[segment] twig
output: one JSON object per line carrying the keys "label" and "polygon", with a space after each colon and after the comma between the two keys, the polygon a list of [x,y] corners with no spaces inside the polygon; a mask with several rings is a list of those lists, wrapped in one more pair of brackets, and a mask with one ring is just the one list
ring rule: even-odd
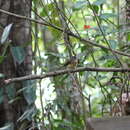
{"label": "twig", "polygon": [[39,75],[29,75],[21,77],[9,79],[7,79],[3,82],[6,84],[9,84],[13,82],[17,82],[27,80],[42,79],[49,77],[59,76],[60,75],[72,73],[87,71],[100,72],[120,72],[124,73],[126,72],[130,72],[130,68],[104,68],[88,67],[79,67],[75,69],[67,69],[55,71],[46,73],[47,74]]}
{"label": "twig", "polygon": [[[98,26],[101,33],[109,49],[112,50],[112,49],[109,42],[108,41],[101,27],[99,17],[97,17],[95,10],[90,2],[90,0],[86,0],[88,3],[93,13]],[[114,51],[111,51],[113,55],[120,64],[122,67],[123,65],[119,58]]]}
{"label": "twig", "polygon": [[[71,36],[76,38],[85,44],[93,46],[104,49],[108,49],[107,50],[118,54],[121,55],[125,56],[130,57],[130,54],[125,53],[120,51],[114,50],[104,46],[98,44],[92,41],[82,38],[75,34],[70,31],[71,32],[65,32],[67,33]],[[4,13],[8,15],[16,17],[22,19],[27,20],[38,23],[39,24],[52,27],[57,30],[61,31],[62,32],[65,30],[61,28],[56,26],[55,25],[50,23],[45,20],[44,19],[44,23],[43,21],[33,19],[28,17],[15,14],[4,10],[0,9],[0,12]]]}

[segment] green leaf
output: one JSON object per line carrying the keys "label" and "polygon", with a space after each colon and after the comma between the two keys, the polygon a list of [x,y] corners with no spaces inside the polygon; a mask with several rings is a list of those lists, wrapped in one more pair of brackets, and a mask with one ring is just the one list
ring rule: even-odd
{"label": "green leaf", "polygon": [[0,128],[0,130],[14,130],[14,126],[13,123],[9,123],[5,124],[5,126]]}
{"label": "green leaf", "polygon": [[91,5],[95,12],[96,13],[98,14],[99,8],[97,5]]}
{"label": "green leaf", "polygon": [[4,78],[6,76],[2,73],[0,73],[0,78]]}
{"label": "green leaf", "polygon": [[[58,129],[61,130],[62,128],[62,130],[66,130],[67,127],[68,129],[67,130],[70,128],[76,129],[76,130],[81,128],[81,123],[79,122],[72,123],[71,121],[65,120],[60,120],[56,119],[55,118],[54,123],[58,125]],[[65,128],[66,129],[64,129],[64,128]]]}
{"label": "green leaf", "polygon": [[[108,59],[104,65],[104,67],[111,67],[116,65],[116,61],[113,57],[110,59]],[[113,58],[113,59],[112,60],[112,58]]]}
{"label": "green leaf", "polygon": [[35,82],[31,80],[26,80],[28,81],[24,81],[23,84],[23,85],[25,88],[23,91],[24,96],[28,104],[30,105],[35,102],[36,98],[36,91]]}
{"label": "green leaf", "polygon": [[10,84],[6,86],[6,91],[8,95],[8,97],[11,101],[14,97],[15,99],[16,90],[14,84],[14,83]]}
{"label": "green leaf", "polygon": [[109,40],[110,45],[112,49],[116,49],[117,46],[117,42],[114,40]]}
{"label": "green leaf", "polygon": [[25,54],[24,48],[22,47],[16,46],[18,47],[11,47],[11,52],[15,61],[20,64],[24,61],[26,55]]}
{"label": "green leaf", "polygon": [[103,13],[105,14],[101,14],[100,17],[102,19],[107,19],[113,17],[117,17],[117,15],[112,13]]}
{"label": "green leaf", "polygon": [[50,55],[60,58],[66,58],[62,55],[64,54],[55,53],[51,52],[48,52],[44,54],[48,56]]}
{"label": "green leaf", "polygon": [[42,8],[42,10],[40,14],[40,16],[44,17],[47,16],[47,12],[46,8]]}
{"label": "green leaf", "polygon": [[100,6],[100,5],[105,3],[107,1],[105,0],[97,0],[92,4],[95,5]]}
{"label": "green leaf", "polygon": [[2,63],[5,57],[6,56],[0,56],[0,63]]}
{"label": "green leaf", "polygon": [[127,38],[129,42],[130,40],[130,33],[127,33]]}
{"label": "green leaf", "polygon": [[87,3],[87,1],[78,1],[74,4],[73,9],[75,11],[82,9]]}
{"label": "green leaf", "polygon": [[1,44],[5,43],[9,36],[10,32],[11,29],[13,24],[12,23],[7,26],[5,28],[2,34],[1,39]]}

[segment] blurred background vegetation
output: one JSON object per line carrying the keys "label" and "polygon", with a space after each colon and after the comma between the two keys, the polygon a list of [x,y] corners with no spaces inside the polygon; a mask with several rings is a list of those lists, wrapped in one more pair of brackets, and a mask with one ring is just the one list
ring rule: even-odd
{"label": "blurred background vegetation", "polygon": [[[86,125],[86,119],[89,117],[97,117],[108,116],[112,115],[112,109],[117,100],[120,96],[121,91],[123,92],[129,85],[129,79],[127,73],[123,74],[118,72],[91,72],[87,71],[85,72],[81,72],[74,74],[68,74],[46,79],[40,80],[37,89],[37,94],[38,96],[36,102],[39,112],[39,123],[44,122],[44,126],[54,129],[59,130],[63,129],[67,130],[72,129],[85,129]],[[70,0],[58,1],[52,0],[44,2],[40,0],[38,1],[34,1],[32,15],[36,19],[40,20],[44,19],[58,27],[70,30],[75,34],[85,39],[90,40],[99,45],[102,45],[112,49],[121,51],[129,53],[129,32],[128,28],[124,27],[124,21],[126,24],[126,19],[122,12],[125,7],[125,0],[124,2],[117,0],[90,0]],[[121,56],[102,48],[96,48],[91,45],[85,44],[80,40],[70,36],[69,41],[71,45],[66,45],[65,42],[64,33],[57,30],[50,26],[50,27],[33,24],[33,33],[34,31],[33,40],[34,50],[36,54],[34,61],[34,73],[39,74],[43,74],[50,71],[55,71],[62,68],[66,60],[70,59],[71,55],[76,55],[79,61],[77,67],[87,66],[96,67],[113,67],[115,68],[120,67],[129,66],[129,58]],[[41,107],[39,106],[41,103]]]}
{"label": "blurred background vegetation", "polygon": [[[38,75],[42,75],[50,72],[54,72],[58,70],[75,69],[79,67],[108,68],[129,68],[130,63],[129,56],[125,56],[125,54],[129,54],[130,50],[129,19],[127,10],[129,7],[126,0],[122,0],[32,0],[32,8],[31,17],[36,20],[42,22],[42,24],[38,24],[37,22],[32,22],[31,27],[33,53],[32,58],[33,68],[32,73]],[[34,121],[38,129],[45,130],[85,130],[87,127],[86,120],[90,117],[94,117],[113,116],[113,106],[118,103],[121,93],[129,90],[129,74],[127,71],[123,73],[114,71],[108,72],[104,70],[104,72],[94,71],[85,71],[74,73],[67,73],[62,75],[36,80],[36,82],[24,82],[31,86],[26,93],[24,91],[24,96],[29,104],[35,102],[36,107],[30,107],[31,109],[26,110],[24,114],[18,119],[21,120],[28,119]],[[74,56],[78,62],[70,67],[65,65],[68,60],[71,61]],[[20,59],[16,56],[16,52],[13,50],[15,56],[13,57]],[[19,54],[23,59],[24,54]],[[114,50],[118,50],[117,54]],[[9,93],[11,93],[10,89]]]}

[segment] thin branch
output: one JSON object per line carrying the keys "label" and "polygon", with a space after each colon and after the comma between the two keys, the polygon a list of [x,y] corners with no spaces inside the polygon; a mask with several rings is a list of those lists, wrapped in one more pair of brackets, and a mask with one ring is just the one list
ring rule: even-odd
{"label": "thin branch", "polygon": [[59,19],[61,23],[63,29],[64,29],[63,33],[64,43],[68,51],[70,58],[71,60],[73,53],[72,55],[73,49],[73,47],[70,41],[70,35],[69,37],[68,33],[65,33],[69,30],[70,30],[68,26],[67,20],[65,16],[63,15],[62,11],[64,11],[64,2],[62,1],[59,2],[59,6],[58,3],[57,4],[56,0],[54,0],[55,5],[55,9],[56,8],[59,15]]}
{"label": "thin branch", "polygon": [[[105,49],[112,52],[116,53],[120,55],[130,57],[130,54],[125,53],[117,50],[114,50],[104,46],[98,44],[93,41],[92,41],[82,38],[75,34],[70,31],[71,32],[65,32],[67,33],[71,36],[76,38],[85,44],[93,46],[100,48]],[[50,23],[45,20],[44,21],[44,22],[39,20],[35,20],[35,19],[24,16],[18,15],[4,10],[0,9],[0,12],[4,13],[8,15],[16,17],[22,19],[31,21],[42,25],[53,27],[53,28],[62,32],[65,30],[61,28],[56,26],[55,25]]]}
{"label": "thin branch", "polygon": [[[97,17],[95,10],[90,2],[90,0],[86,0],[88,3],[93,13],[98,26],[101,33],[109,49],[112,50],[112,49],[109,42],[108,41],[101,27],[99,17]],[[113,55],[120,64],[122,67],[123,65],[119,58],[114,51],[111,51]]]}
{"label": "thin branch", "polygon": [[126,72],[130,72],[130,68],[104,68],[88,67],[79,67],[75,69],[67,69],[55,71],[46,73],[47,74],[39,75],[29,75],[21,77],[9,79],[7,79],[3,82],[6,84],[9,84],[13,82],[17,82],[27,80],[42,79],[50,77],[58,76],[61,75],[65,74],[69,73],[67,74],[73,73],[86,71],[99,72],[120,72],[124,73]]}

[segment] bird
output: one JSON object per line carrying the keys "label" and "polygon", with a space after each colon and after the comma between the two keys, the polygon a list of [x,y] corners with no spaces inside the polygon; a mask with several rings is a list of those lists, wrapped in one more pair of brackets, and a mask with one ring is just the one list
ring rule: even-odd
{"label": "bird", "polygon": [[68,67],[66,68],[72,69],[76,68],[79,62],[78,58],[76,56],[72,56],[69,60],[64,63],[64,67]]}

